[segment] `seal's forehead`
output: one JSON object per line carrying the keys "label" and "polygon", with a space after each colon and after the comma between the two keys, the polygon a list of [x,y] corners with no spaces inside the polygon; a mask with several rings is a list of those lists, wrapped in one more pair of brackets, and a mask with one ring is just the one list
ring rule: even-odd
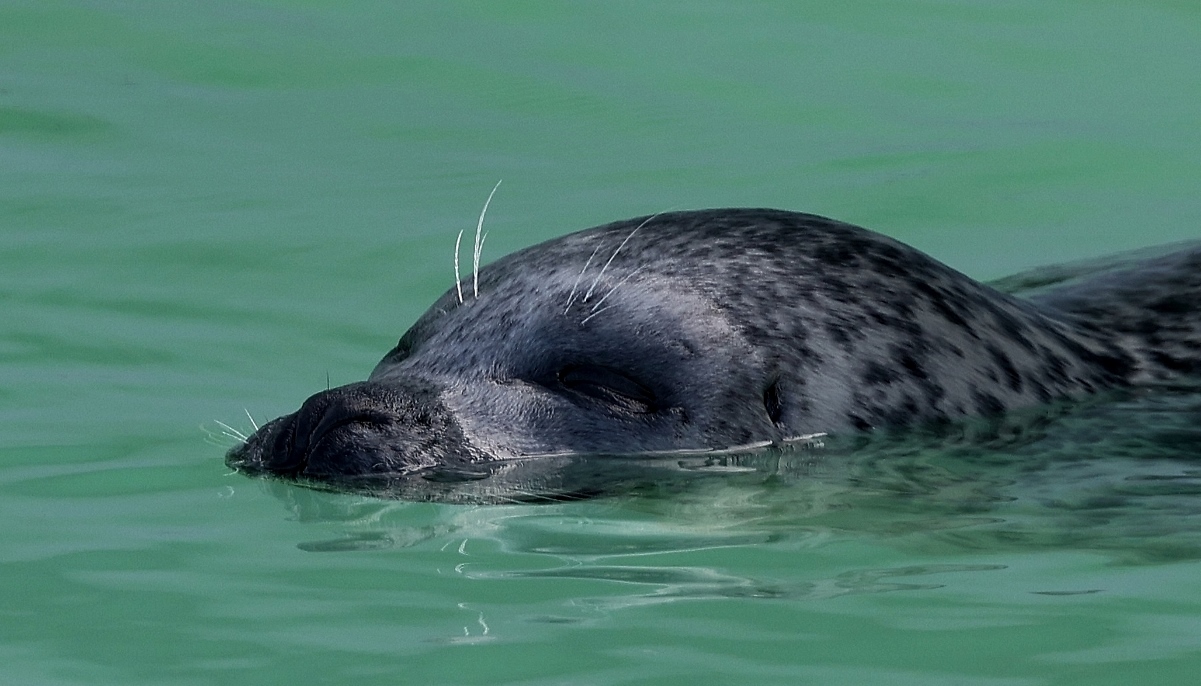
{"label": "seal's forehead", "polygon": [[743,336],[729,321],[724,310],[679,279],[647,269],[613,266],[583,271],[557,266],[546,272],[525,271],[481,285],[478,297],[466,298],[462,304],[433,316],[429,313],[405,337],[410,344],[407,366],[416,365],[431,373],[444,374],[508,376],[581,357],[599,363],[622,367],[642,360],[688,360],[739,347]]}
{"label": "seal's forehead", "polygon": [[687,280],[645,266],[611,265],[585,271],[557,266],[546,271],[522,273],[482,287],[478,297],[466,302],[448,315],[446,324],[464,327],[462,332],[477,331],[479,336],[490,337],[509,329],[569,329],[628,328],[635,331],[659,330],[688,332],[715,315],[721,320],[721,310]]}

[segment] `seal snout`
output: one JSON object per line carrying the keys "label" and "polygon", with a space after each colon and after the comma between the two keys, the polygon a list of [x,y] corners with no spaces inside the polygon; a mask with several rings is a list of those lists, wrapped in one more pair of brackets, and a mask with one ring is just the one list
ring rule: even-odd
{"label": "seal snout", "polygon": [[307,399],[296,413],[278,419],[264,426],[242,445],[228,452],[227,463],[236,468],[290,478],[311,478],[327,480],[336,478],[403,475],[447,461],[462,461],[466,452],[461,432],[431,384],[414,380],[399,382],[362,382],[323,391]]}
{"label": "seal snout", "polygon": [[[363,383],[323,391],[306,400],[291,422],[291,440],[281,434],[276,441],[276,463],[282,471],[310,475],[329,473],[341,474],[371,472],[370,465],[364,463],[364,457],[383,452],[387,446],[381,442],[389,427],[404,420],[393,410],[390,396]],[[353,473],[346,469],[358,467]]]}

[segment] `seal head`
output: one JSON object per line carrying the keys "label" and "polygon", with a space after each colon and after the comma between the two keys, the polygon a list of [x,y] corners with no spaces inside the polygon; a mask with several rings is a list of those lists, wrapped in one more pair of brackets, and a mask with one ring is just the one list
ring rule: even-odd
{"label": "seal head", "polygon": [[[447,465],[470,465],[537,455],[602,455],[717,450],[773,444],[824,432],[858,431],[994,414],[1171,372],[1147,353],[1146,337],[1116,335],[1053,304],[1028,301],[989,288],[888,237],[819,216],[764,209],[725,209],[662,214],[619,222],[564,236],[512,254],[478,271],[478,280],[449,290],[405,333],[364,382],[324,391],[307,400],[298,412],[268,423],[226,456],[230,465],[247,471],[320,481],[352,476],[409,474]],[[1201,320],[1195,304],[1181,338],[1194,336]],[[1201,295],[1201,276],[1181,286]]]}

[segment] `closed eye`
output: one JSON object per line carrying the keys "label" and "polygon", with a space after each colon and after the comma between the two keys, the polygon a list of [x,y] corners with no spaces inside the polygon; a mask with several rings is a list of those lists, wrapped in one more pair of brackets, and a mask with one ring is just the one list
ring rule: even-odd
{"label": "closed eye", "polygon": [[606,367],[591,365],[571,365],[560,370],[557,376],[560,384],[571,392],[625,413],[646,414],[656,411],[657,399],[652,390],[623,372]]}

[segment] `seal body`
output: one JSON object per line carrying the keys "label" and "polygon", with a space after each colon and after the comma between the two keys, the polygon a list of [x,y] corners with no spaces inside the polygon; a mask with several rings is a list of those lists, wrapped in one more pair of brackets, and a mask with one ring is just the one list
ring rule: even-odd
{"label": "seal body", "polygon": [[226,456],[230,465],[247,471],[316,480],[379,474],[405,474],[449,464],[475,464],[524,456],[556,454],[635,454],[781,443],[806,435],[944,422],[975,415],[989,415],[1112,387],[1201,372],[1201,247],[1182,250],[1143,269],[1109,274],[1023,299],[992,289],[893,239],[844,223],[812,215],[765,209],[726,209],[669,213],[612,223],[535,245],[498,260],[444,294],[400,339],[365,381],[316,394],[295,413],[268,423]]}

